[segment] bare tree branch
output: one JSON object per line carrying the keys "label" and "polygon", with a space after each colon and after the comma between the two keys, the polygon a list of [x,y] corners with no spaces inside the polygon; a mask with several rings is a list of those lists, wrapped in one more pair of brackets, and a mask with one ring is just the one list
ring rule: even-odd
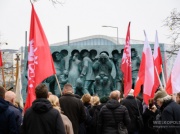
{"label": "bare tree branch", "polygon": [[170,38],[172,43],[173,43],[173,47],[172,45],[171,50],[169,50],[166,52],[170,54],[168,59],[172,57],[172,55],[178,54],[177,53],[178,49],[179,51],[180,45],[180,12],[177,11],[177,9],[173,9],[169,16],[164,20],[164,25],[162,26],[168,27],[170,34],[168,36],[169,40]]}

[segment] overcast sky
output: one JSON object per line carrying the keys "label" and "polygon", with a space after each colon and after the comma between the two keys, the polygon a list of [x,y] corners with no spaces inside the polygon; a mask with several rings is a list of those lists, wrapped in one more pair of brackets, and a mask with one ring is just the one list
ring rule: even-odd
{"label": "overcast sky", "polygon": [[[118,27],[119,31],[119,38],[125,38],[127,30],[128,22],[131,21],[131,39],[144,40],[143,30],[145,30],[147,34],[149,41],[154,41],[155,35],[155,30],[158,30],[159,42],[164,43],[170,43],[170,39],[166,39],[169,32],[167,28],[162,26],[163,25],[163,21],[168,15],[169,17],[171,11],[176,7],[180,12],[180,0],[63,0],[63,6],[59,4],[54,6],[49,0],[40,0],[34,4],[34,6],[42,25],[48,40],[50,44],[68,40],[67,39],[67,26],[70,25],[70,39],[74,39],[94,35],[105,35],[110,36],[117,37],[116,29],[110,28],[102,28],[103,25]],[[2,45],[1,47],[2,49],[7,48],[19,49],[20,47],[25,45],[25,31],[28,31],[28,40],[29,38],[30,19],[31,13],[31,5],[29,0],[0,0],[0,42],[8,42],[8,46]]]}

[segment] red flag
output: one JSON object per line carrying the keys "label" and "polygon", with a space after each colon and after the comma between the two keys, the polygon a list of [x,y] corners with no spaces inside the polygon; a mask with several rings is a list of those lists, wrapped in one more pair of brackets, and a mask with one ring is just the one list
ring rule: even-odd
{"label": "red flag", "polygon": [[0,67],[4,66],[3,65],[2,56],[2,51],[0,49]]}
{"label": "red flag", "polygon": [[155,72],[154,66],[154,62],[152,53],[151,48],[147,39],[146,34],[145,37],[145,41],[143,49],[142,58],[140,68],[138,73],[138,77],[134,91],[134,95],[137,96],[139,94],[141,87],[142,83],[144,85],[143,94],[144,100],[146,104],[148,104],[148,100],[153,96],[151,96],[153,88],[154,82],[154,70]]}
{"label": "red flag", "polygon": [[31,19],[30,32],[29,44],[28,51],[28,88],[26,101],[25,110],[31,106],[33,101],[35,100],[35,90],[36,86],[42,82],[43,80],[52,75],[55,74],[55,70],[54,65],[51,54],[48,42],[42,27],[38,17],[34,9],[34,6],[32,5]]}
{"label": "red flag", "polygon": [[179,68],[180,62],[180,49],[177,56],[177,57],[174,63],[170,77],[166,86],[166,90],[168,94],[172,94],[180,92],[180,66]]}
{"label": "red flag", "polygon": [[124,47],[123,55],[122,60],[121,69],[123,73],[124,90],[124,94],[126,97],[131,89],[132,85],[132,73],[131,69],[132,71],[131,64],[131,53],[130,38],[130,21],[129,23],[126,37],[126,43]]}

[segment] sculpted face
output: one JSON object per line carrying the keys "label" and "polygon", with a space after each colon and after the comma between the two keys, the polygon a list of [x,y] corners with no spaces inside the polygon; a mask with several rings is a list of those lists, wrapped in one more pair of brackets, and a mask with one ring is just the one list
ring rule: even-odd
{"label": "sculpted face", "polygon": [[103,64],[104,63],[108,60],[108,57],[106,53],[101,53],[100,56],[100,60]]}

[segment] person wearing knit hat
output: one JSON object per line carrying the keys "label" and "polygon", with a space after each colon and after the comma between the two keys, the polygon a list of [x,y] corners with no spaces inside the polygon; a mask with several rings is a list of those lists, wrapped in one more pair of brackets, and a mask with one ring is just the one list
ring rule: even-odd
{"label": "person wearing knit hat", "polygon": [[157,103],[157,105],[161,107],[164,101],[167,101],[172,99],[172,97],[166,93],[166,91],[162,89],[158,90],[155,94],[154,99]]}
{"label": "person wearing knit hat", "polygon": [[[173,101],[172,96],[168,95],[165,90],[159,89],[155,94],[154,99],[159,107],[160,107],[161,114],[159,120],[156,120],[163,124],[154,124],[153,123],[153,127],[158,128],[158,133],[161,134],[179,134],[180,132],[179,121],[180,123],[180,112],[179,114],[180,109],[180,105]],[[157,111],[152,111],[155,112]],[[158,126],[160,125],[160,127]]]}

